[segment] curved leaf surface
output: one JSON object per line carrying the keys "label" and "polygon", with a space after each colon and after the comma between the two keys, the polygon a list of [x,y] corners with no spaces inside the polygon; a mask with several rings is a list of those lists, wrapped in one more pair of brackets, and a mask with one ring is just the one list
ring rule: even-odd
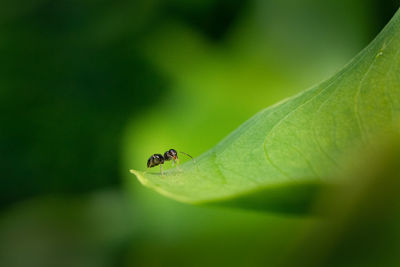
{"label": "curved leaf surface", "polygon": [[140,182],[164,195],[180,201],[195,204],[217,204],[279,212],[302,213],[309,211],[320,186],[334,182],[334,173],[341,170],[341,159],[350,149],[373,143],[375,134],[392,130],[400,115],[400,15],[399,11],[378,36],[344,68],[331,78],[312,88],[263,110],[251,118],[210,150],[194,160],[187,162],[178,169],[170,169],[162,176],[157,169],[146,172],[131,170],[138,178]]}

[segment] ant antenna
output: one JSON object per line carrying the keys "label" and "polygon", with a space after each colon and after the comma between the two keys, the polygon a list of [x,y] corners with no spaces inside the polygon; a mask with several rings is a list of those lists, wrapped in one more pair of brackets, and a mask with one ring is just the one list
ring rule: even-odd
{"label": "ant antenna", "polygon": [[181,151],[179,152],[191,158],[194,162],[195,163],[196,163],[195,159],[190,155],[184,152]]}

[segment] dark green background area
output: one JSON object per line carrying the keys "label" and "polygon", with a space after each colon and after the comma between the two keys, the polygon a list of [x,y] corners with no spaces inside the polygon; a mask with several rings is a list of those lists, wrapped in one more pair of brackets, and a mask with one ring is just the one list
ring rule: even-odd
{"label": "dark green background area", "polygon": [[25,7],[23,2],[3,1],[0,7],[6,16],[0,21],[1,44],[0,89],[1,124],[0,139],[1,171],[1,207],[25,198],[50,193],[82,193],[122,183],[119,177],[119,156],[121,133],[129,118],[142,115],[144,107],[155,106],[168,92],[168,79],[143,58],[136,45],[165,18],[172,17],[197,28],[209,38],[216,41],[223,39],[224,33],[246,3],[223,1],[192,4],[173,1],[149,4],[145,1],[103,1],[99,3],[91,1],[37,1],[29,7]]}
{"label": "dark green background area", "polygon": [[[394,0],[344,1],[262,1],[196,0],[192,1],[174,0],[102,1],[84,0],[59,1],[41,0],[24,1],[2,0],[0,7],[0,266],[188,266],[221,265],[253,266],[276,263],[289,242],[300,233],[302,226],[311,224],[310,219],[290,218],[219,208],[198,208],[176,203],[138,188],[138,183],[132,179],[132,186],[126,186],[127,162],[147,162],[140,153],[125,152],[125,139],[133,135],[137,146],[148,154],[162,152],[153,150],[139,137],[147,136],[153,140],[168,140],[169,136],[185,135],[191,146],[188,152],[196,154],[209,149],[202,144],[211,144],[227,134],[262,106],[245,101],[250,87],[236,92],[222,86],[218,92],[207,90],[207,84],[230,78],[236,65],[226,60],[226,75],[217,73],[213,79],[203,73],[207,62],[202,62],[196,77],[187,77],[187,84],[196,84],[193,88],[182,89],[175,76],[186,78],[185,61],[167,62],[171,47],[180,48],[187,61],[196,64],[203,54],[184,54],[198,44],[210,58],[223,57],[252,65],[244,55],[263,53],[278,57],[269,65],[277,79],[271,83],[282,84],[281,80],[302,84],[294,89],[271,91],[270,102],[299,91],[332,73],[371,41],[397,10],[400,3]],[[179,125],[165,133],[161,127],[143,127],[142,120],[156,118],[166,123],[189,120],[193,112],[206,113],[189,102],[184,106],[188,92],[194,88],[203,96],[204,107],[215,113],[198,126]],[[318,60],[325,63],[324,72],[300,78],[304,69],[319,65]],[[255,40],[265,40],[271,45],[248,51],[250,47],[258,47]],[[316,53],[317,58],[304,61],[301,55]],[[223,108],[230,105],[230,101],[240,103],[233,110]],[[182,118],[173,118],[175,109],[182,110]],[[259,6],[263,6],[264,13],[249,12]],[[231,52],[236,45],[246,51]],[[204,88],[196,81],[204,81]],[[290,26],[299,24],[299,30]],[[222,129],[213,128],[217,123]],[[333,47],[324,47],[331,42]],[[270,30],[264,32],[263,25]]]}

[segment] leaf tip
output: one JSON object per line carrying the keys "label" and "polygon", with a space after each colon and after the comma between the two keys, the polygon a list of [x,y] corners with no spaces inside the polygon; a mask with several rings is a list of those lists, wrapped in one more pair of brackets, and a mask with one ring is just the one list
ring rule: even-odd
{"label": "leaf tip", "polygon": [[139,171],[132,169],[130,169],[129,172],[135,175],[141,184],[146,185],[148,185],[148,180],[144,178],[143,173]]}

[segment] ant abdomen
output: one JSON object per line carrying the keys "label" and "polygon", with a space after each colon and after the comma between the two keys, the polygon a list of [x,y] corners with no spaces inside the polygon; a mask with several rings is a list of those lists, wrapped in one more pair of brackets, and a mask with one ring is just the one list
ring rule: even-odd
{"label": "ant abdomen", "polygon": [[148,159],[147,163],[147,167],[150,168],[164,163],[164,159],[162,155],[160,154],[154,154]]}

